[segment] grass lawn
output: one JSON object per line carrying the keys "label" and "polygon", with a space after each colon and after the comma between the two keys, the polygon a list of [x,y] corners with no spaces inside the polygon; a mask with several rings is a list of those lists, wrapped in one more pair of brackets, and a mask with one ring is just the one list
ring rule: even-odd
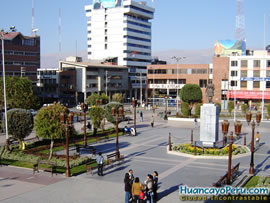
{"label": "grass lawn", "polygon": [[[29,162],[21,161],[11,160],[3,159],[2,161],[1,159],[1,164],[4,165],[8,165],[20,167],[27,168],[33,168],[33,163]],[[72,177],[80,174],[86,172],[86,167],[84,163],[83,165],[81,165],[74,167],[70,169]],[[63,167],[57,167],[56,169],[56,173],[65,173],[66,169]],[[50,166],[44,165],[40,165],[43,167],[48,167]],[[95,166],[98,164],[94,164],[91,166]]]}
{"label": "grass lawn", "polygon": [[257,184],[260,177],[258,176],[253,176],[246,184],[244,187],[248,188],[253,187],[255,187]]}

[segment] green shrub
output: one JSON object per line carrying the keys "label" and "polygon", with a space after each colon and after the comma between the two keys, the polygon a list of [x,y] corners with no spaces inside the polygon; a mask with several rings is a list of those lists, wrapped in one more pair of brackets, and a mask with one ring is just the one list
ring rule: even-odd
{"label": "green shrub", "polygon": [[243,114],[246,114],[248,107],[248,105],[244,103],[244,104],[241,105],[241,110]]}
{"label": "green shrub", "polygon": [[217,105],[219,109],[219,115],[221,112],[221,104],[219,103],[215,103],[216,107]]}
{"label": "green shrub", "polygon": [[231,113],[234,108],[234,101],[229,101],[228,104],[228,111],[231,115]]}
{"label": "green shrub", "polygon": [[181,111],[184,116],[188,117],[189,115],[189,104],[185,102],[182,102],[181,105]]}
{"label": "green shrub", "polygon": [[270,115],[270,104],[268,105],[267,106],[267,111],[269,117]]}
{"label": "green shrub", "polygon": [[200,117],[200,111],[202,104],[203,103],[197,103],[195,107],[195,115],[198,117]]}

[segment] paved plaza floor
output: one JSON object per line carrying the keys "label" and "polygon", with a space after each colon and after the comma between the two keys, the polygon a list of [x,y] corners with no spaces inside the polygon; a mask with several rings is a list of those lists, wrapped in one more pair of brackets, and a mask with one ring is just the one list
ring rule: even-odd
{"label": "paved plaza floor", "polygon": [[[133,169],[135,177],[139,177],[142,183],[146,178],[146,174],[152,174],[155,170],[159,172],[159,177],[160,187],[158,191],[159,202],[164,203],[176,203],[181,201],[178,192],[178,188],[180,184],[191,186],[210,186],[226,173],[228,165],[228,160],[224,159],[212,160],[214,159],[199,159],[198,157],[190,158],[167,154],[168,135],[171,133],[173,143],[180,143],[189,142],[191,129],[194,130],[194,140],[199,140],[199,128],[193,129],[193,122],[187,122],[165,121],[160,119],[157,112],[155,115],[155,126],[151,129],[150,122],[153,112],[144,111],[144,121],[140,123],[138,117],[137,124],[137,130],[138,134],[136,137],[126,136],[119,137],[120,147],[120,151],[126,158],[124,163],[113,167],[105,168],[103,177],[89,174],[84,174],[74,177],[66,178],[60,174],[51,178],[49,173],[32,174],[32,170],[9,167],[4,166],[0,167],[0,201],[9,203],[20,202],[68,202],[119,203],[124,202],[124,185],[123,181],[125,173],[130,169]],[[269,123],[263,123],[259,126],[256,126],[256,131],[260,132],[262,136],[260,148],[255,153],[255,168],[258,175],[270,175],[270,148]],[[109,153],[115,151],[115,140],[111,139],[110,141],[93,144],[96,148],[98,152]],[[248,173],[250,160],[250,156],[233,159],[233,165],[240,163],[240,171],[244,174]],[[247,140],[251,140],[251,127],[244,122],[243,123],[242,133],[247,133]],[[243,138],[240,138],[236,143],[243,144]],[[230,130],[232,130],[233,122],[231,122]],[[121,123],[122,127],[127,123]]]}

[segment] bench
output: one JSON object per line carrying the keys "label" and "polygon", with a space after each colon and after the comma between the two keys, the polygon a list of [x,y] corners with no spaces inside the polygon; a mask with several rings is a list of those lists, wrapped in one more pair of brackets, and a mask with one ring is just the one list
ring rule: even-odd
{"label": "bench", "polygon": [[232,182],[239,176],[239,172],[240,162],[239,163],[235,165],[231,171],[232,178]]}
{"label": "bench", "polygon": [[94,159],[92,159],[90,160],[85,163],[86,167],[86,171],[89,175],[90,171],[93,176],[93,170],[98,168],[98,165],[92,166],[90,165],[96,164],[96,160]]}
{"label": "bench", "polygon": [[217,182],[213,184],[213,187],[221,187],[225,185],[226,185],[227,181],[227,172],[224,176],[220,177],[220,178]]}
{"label": "bench", "polygon": [[75,144],[76,151],[79,155],[81,151],[81,149],[85,150],[90,151],[91,154],[92,152],[92,155],[96,155],[96,148],[92,146],[85,146],[85,147],[82,145],[77,145]]}
{"label": "bench", "polygon": [[43,170],[46,171],[51,172],[51,176],[53,176],[53,173],[56,173],[56,163],[51,161],[45,160],[38,160],[36,164],[33,165],[33,173],[34,175],[36,171],[39,172],[39,170]]}
{"label": "bench", "polygon": [[115,153],[107,154],[107,165],[112,165],[113,167],[113,163],[116,162],[120,163],[120,161],[124,161],[124,155],[120,155],[120,152],[113,152]]}
{"label": "bench", "polygon": [[[239,170],[240,162],[234,166],[231,170],[231,181],[229,182],[234,182],[238,176],[239,174]],[[215,187],[221,187],[227,184],[227,172],[225,175],[220,178],[217,182],[212,185]]]}

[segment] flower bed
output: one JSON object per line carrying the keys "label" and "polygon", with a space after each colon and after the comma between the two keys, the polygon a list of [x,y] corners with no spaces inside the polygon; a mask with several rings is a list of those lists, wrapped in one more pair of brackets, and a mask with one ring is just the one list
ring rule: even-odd
{"label": "flower bed", "polygon": [[[227,146],[220,149],[216,148],[203,148],[196,146],[196,154],[199,155],[204,155],[223,156],[228,155],[229,150],[229,146],[227,144]],[[173,151],[185,153],[190,154],[194,154],[195,147],[188,143],[184,144],[181,144],[173,145],[172,150],[173,148]],[[233,144],[232,147],[232,155],[235,155],[247,153],[247,151],[244,147]]]}

